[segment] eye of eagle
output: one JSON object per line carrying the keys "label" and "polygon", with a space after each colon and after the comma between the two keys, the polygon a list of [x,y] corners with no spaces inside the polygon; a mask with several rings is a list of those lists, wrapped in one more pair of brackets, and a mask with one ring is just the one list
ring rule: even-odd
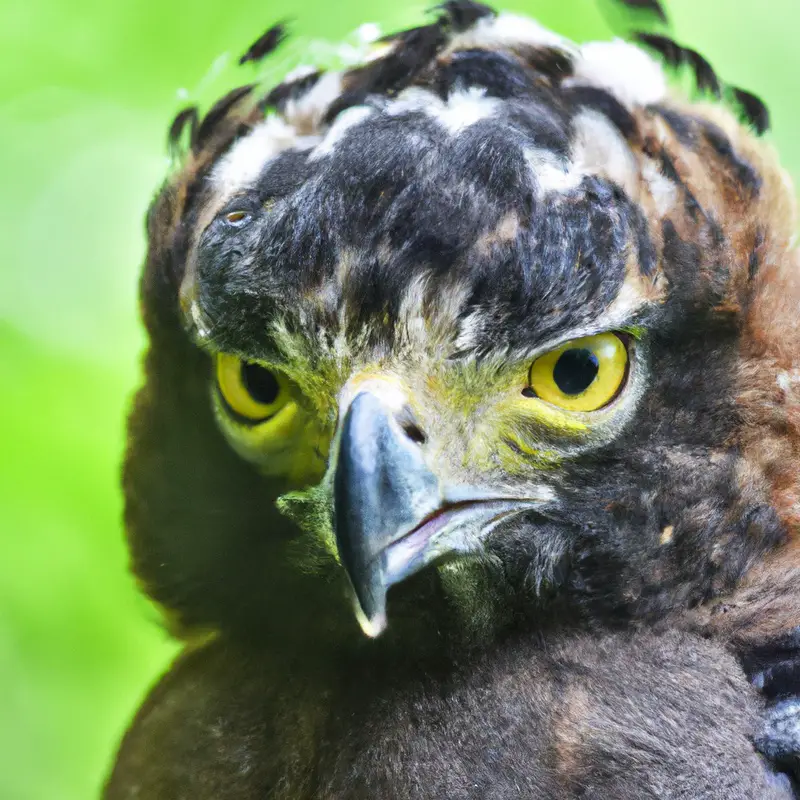
{"label": "eye of eagle", "polygon": [[234,355],[223,353],[216,357],[216,378],[218,390],[227,408],[235,415],[254,424],[264,422],[275,416],[290,400],[287,381],[278,373],[255,362],[243,360]]}
{"label": "eye of eagle", "polygon": [[565,410],[589,412],[597,410],[609,404],[619,395],[627,380],[629,360],[626,343],[620,335],[607,332],[570,341],[537,358],[530,368],[526,395],[537,397]]}

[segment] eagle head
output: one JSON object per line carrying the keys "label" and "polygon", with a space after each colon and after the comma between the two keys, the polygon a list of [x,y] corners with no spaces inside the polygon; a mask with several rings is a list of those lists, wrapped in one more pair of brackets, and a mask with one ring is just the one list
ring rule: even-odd
{"label": "eagle head", "polygon": [[[450,2],[432,24],[384,38],[360,65],[332,73],[304,67],[265,94],[253,83],[227,94],[200,122],[191,108],[176,120],[174,139],[188,122],[191,142],[151,207],[142,300],[150,339],[146,380],[133,413],[125,483],[134,565],[148,591],[187,627],[217,627],[252,635],[339,636],[348,593],[364,630],[372,636],[410,619],[430,629],[491,630],[552,610],[592,619],[656,618],[719,597],[798,530],[800,271],[792,242],[796,222],[791,189],[769,150],[719,102],[692,102],[669,91],[662,67],[638,46],[621,41],[575,45],[531,21],[467,2]],[[751,95],[725,87],[699,54],[669,44],[695,65],[701,89],[735,96],[761,125],[765,111]],[[665,51],[663,37],[649,36],[640,43]]]}

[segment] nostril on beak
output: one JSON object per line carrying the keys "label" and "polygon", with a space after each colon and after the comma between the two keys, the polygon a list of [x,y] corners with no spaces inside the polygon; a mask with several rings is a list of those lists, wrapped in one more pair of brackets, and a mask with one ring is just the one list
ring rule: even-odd
{"label": "nostril on beak", "polygon": [[427,441],[427,437],[417,422],[415,417],[410,407],[406,406],[402,410],[396,414],[396,420],[401,428],[409,439],[416,444],[422,445]]}
{"label": "nostril on beak", "polygon": [[403,424],[402,427],[409,439],[418,444],[424,444],[426,441],[426,437],[423,431],[414,423]]}

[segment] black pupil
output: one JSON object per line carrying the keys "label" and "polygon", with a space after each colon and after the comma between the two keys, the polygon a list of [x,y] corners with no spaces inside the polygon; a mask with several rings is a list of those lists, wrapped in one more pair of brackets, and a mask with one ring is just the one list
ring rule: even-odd
{"label": "black pupil", "polygon": [[242,362],[242,381],[249,394],[256,402],[266,405],[271,405],[277,400],[280,392],[280,387],[274,374],[269,370],[254,363]]}
{"label": "black pupil", "polygon": [[556,363],[553,373],[553,378],[557,386],[565,395],[578,395],[585,391],[595,379],[599,370],[599,362],[597,356],[590,350],[585,348],[565,350]]}

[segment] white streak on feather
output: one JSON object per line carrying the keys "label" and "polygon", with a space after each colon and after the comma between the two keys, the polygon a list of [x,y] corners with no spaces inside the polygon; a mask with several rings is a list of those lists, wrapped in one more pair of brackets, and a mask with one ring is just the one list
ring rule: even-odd
{"label": "white streak on feather", "polygon": [[315,148],[310,157],[312,161],[327,155],[334,151],[337,145],[351,129],[363,123],[366,119],[374,114],[374,109],[367,106],[355,106],[345,110],[338,115],[320,144]]}
{"label": "white streak on feather", "polygon": [[286,103],[283,114],[286,120],[304,133],[316,132],[320,126],[323,117],[330,106],[342,94],[342,75],[337,72],[327,72],[318,80],[316,84],[299,98],[290,100]]}
{"label": "white streak on feather", "polygon": [[462,320],[460,325],[459,332],[454,344],[455,351],[468,351],[478,346],[483,339],[486,315],[482,309],[475,309],[465,316]]}
{"label": "white streak on feather", "polygon": [[[652,287],[652,297],[648,297],[644,292],[645,288],[644,278],[640,281],[625,280],[617,295],[612,302],[596,320],[595,323],[598,329],[611,330],[618,329],[630,323],[631,319],[638,310],[654,301],[657,291],[657,287]],[[639,269],[637,264],[634,269]]]}
{"label": "white streak on feather", "polygon": [[283,151],[291,148],[308,146],[319,143],[319,137],[300,137],[295,129],[279,116],[270,116],[256,127],[246,136],[237,141],[215,167],[211,175],[211,180],[217,190],[224,195],[229,195],[253,184],[260,174],[265,164]]}
{"label": "white streak on feather", "polygon": [[417,87],[410,87],[400,92],[395,99],[386,102],[384,109],[387,114],[391,116],[398,116],[404,114],[419,112],[424,112],[433,105],[443,105],[443,101],[436,95],[428,90]]}
{"label": "white streak on feather", "polygon": [[525,157],[534,174],[540,197],[552,193],[564,193],[577,188],[586,175],[598,175],[606,177],[619,185],[632,197],[638,194],[639,180],[637,165],[629,146],[617,130],[604,115],[594,111],[583,111],[574,118],[574,132],[570,161],[564,161],[547,149],[526,149]]}
{"label": "white streak on feather", "polygon": [[776,379],[776,384],[783,392],[788,393],[792,391],[795,385],[800,386],[800,369],[794,369],[790,371],[786,370],[778,372]]}
{"label": "white streak on feather", "polygon": [[430,107],[428,113],[448,130],[451,134],[455,134],[483,119],[490,117],[496,113],[500,104],[498,99],[485,97],[485,89],[472,87],[464,91],[455,92],[451,94],[445,104]]}
{"label": "white streak on feather", "polygon": [[667,178],[652,159],[646,159],[641,166],[641,174],[653,200],[657,214],[662,217],[669,213],[675,206],[678,200],[678,189],[674,182]]}
{"label": "white streak on feather", "polygon": [[427,324],[423,312],[429,287],[429,279],[427,273],[414,277],[405,289],[399,307],[398,314],[399,326],[409,343],[420,345],[426,342],[427,336]]}
{"label": "white streak on feather", "polygon": [[317,72],[317,68],[311,65],[306,64],[302,64],[291,70],[284,78],[282,82],[283,85],[301,80]]}
{"label": "white streak on feather", "polygon": [[535,177],[535,182],[540,198],[551,193],[565,193],[575,188],[579,185],[582,176],[575,170],[570,168],[570,164],[557,156],[551,151],[545,149],[525,148],[524,155],[526,160]]}

